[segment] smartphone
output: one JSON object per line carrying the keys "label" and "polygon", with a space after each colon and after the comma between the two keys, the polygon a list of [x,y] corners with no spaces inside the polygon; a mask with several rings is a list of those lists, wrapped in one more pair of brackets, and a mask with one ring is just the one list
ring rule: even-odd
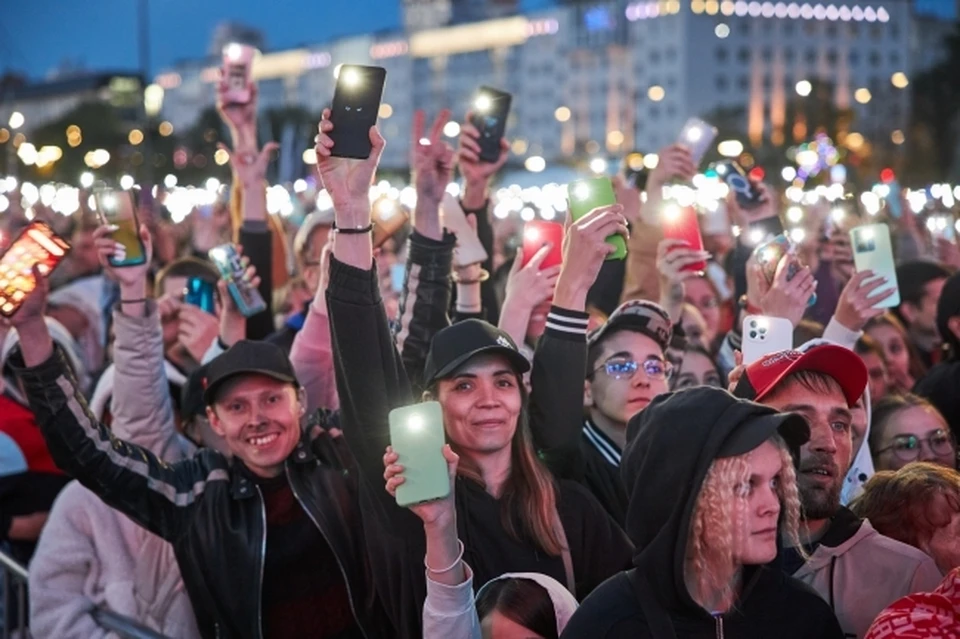
{"label": "smartphone", "polygon": [[[757,262],[767,282],[772,283],[774,279],[780,262],[786,255],[795,253],[795,245],[786,235],[782,234],[760,245],[753,251]],[[787,267],[787,281],[792,280],[801,269],[796,261],[790,261]],[[814,292],[808,300],[808,306],[813,306],[817,300],[817,296]]]}
{"label": "smartphone", "polygon": [[373,248],[379,248],[390,238],[400,230],[409,219],[408,213],[396,202],[387,198],[383,198],[372,207],[372,221],[374,225],[373,236]]}
{"label": "smartphone", "polygon": [[481,151],[479,157],[481,161],[489,163],[497,162],[501,153],[501,141],[504,136],[507,118],[509,114],[512,98],[511,94],[490,87],[482,86],[478,90],[473,100],[471,110],[471,123],[480,133],[479,143]]}
{"label": "smartphone", "polygon": [[390,272],[391,288],[393,292],[398,293],[402,292],[405,279],[406,265],[401,263],[402,264],[393,264],[390,268]]}
{"label": "smartphone", "polygon": [[754,221],[749,223],[745,231],[741,231],[741,236],[747,246],[755,246],[767,242],[780,235],[785,235],[785,230],[781,219],[777,215]]}
{"label": "smartphone", "polygon": [[184,302],[197,307],[206,312],[211,314],[215,314],[215,286],[213,283],[198,277],[189,277],[184,290]]}
{"label": "smartphone", "polygon": [[243,278],[245,270],[240,254],[234,245],[229,243],[215,247],[208,252],[209,257],[216,267],[227,284],[227,288],[239,311],[245,317],[251,317],[267,309],[266,304],[258,289]]}
{"label": "smartphone", "polygon": [[627,155],[624,160],[622,169],[626,183],[641,191],[645,191],[649,173],[642,163],[642,154],[636,151]]}
{"label": "smartphone", "polygon": [[743,364],[748,365],[757,361],[767,354],[792,349],[794,328],[791,322],[784,318],[759,315],[749,315],[744,318],[742,326],[742,344]]}
{"label": "smartphone", "polygon": [[253,59],[257,50],[252,46],[236,43],[230,43],[222,49],[222,74],[227,88],[223,96],[225,104],[236,105],[248,104],[252,100],[251,81],[251,75]]}
{"label": "smartphone", "polygon": [[736,161],[731,160],[715,164],[714,169],[720,177],[734,193],[738,204],[741,208],[749,210],[757,208],[761,205],[760,196],[760,191],[756,189],[743,168]]}
{"label": "smartphone", "polygon": [[399,457],[398,463],[404,466],[404,483],[398,486],[396,493],[397,504],[403,507],[447,497],[450,492],[450,479],[442,452],[445,440],[442,412],[439,402],[425,402],[395,409],[389,413],[389,422],[391,446]]}
{"label": "smartphone", "polygon": [[[574,221],[583,217],[596,208],[616,204],[616,196],[610,179],[605,177],[579,180],[568,184],[568,199],[571,216]],[[616,251],[607,256],[606,260],[621,260],[626,257],[627,251],[625,239],[619,235],[615,234],[606,238],[607,243],[615,247]]]}
{"label": "smartphone", "polygon": [[690,118],[685,124],[680,133],[677,143],[682,145],[689,149],[694,165],[699,165],[717,135],[718,131],[715,127],[697,118]]}
{"label": "smartphone", "polygon": [[446,192],[441,202],[441,209],[445,228],[456,235],[456,244],[454,255],[456,265],[461,267],[486,261],[488,255],[476,232],[469,226],[465,214],[456,198]]}
{"label": "smartphone", "polygon": [[138,265],[145,263],[146,259],[146,251],[139,235],[139,223],[132,192],[127,190],[99,189],[94,193],[97,211],[101,224],[117,226],[117,230],[111,233],[111,238],[123,246],[124,257],[118,259],[115,255],[109,258],[109,262],[112,266],[119,267]]}
{"label": "smartphone", "polygon": [[886,199],[890,214],[893,218],[897,219],[901,218],[902,214],[901,192],[901,188],[897,180],[895,180],[888,184],[889,190]]}
{"label": "smartphone", "polygon": [[562,247],[565,232],[562,224],[547,221],[533,220],[526,223],[523,230],[522,249],[523,250],[521,267],[526,266],[541,248],[547,244],[551,245],[550,251],[544,259],[540,266],[541,270],[556,266],[561,265],[563,260]]}
{"label": "smartphone", "polygon": [[[886,224],[874,224],[856,227],[850,230],[851,245],[855,267],[857,271],[872,270],[877,276],[865,281],[864,284],[873,281],[878,277],[885,277],[890,285],[896,288],[896,292],[889,297],[877,303],[873,308],[891,308],[900,305],[900,295],[896,275],[896,265],[894,259],[889,229]],[[889,286],[882,286],[880,291],[888,290]]]}
{"label": "smartphone", "polygon": [[369,157],[372,149],[369,137],[370,128],[376,124],[386,78],[386,70],[381,67],[354,65],[342,65],[339,72],[331,109],[330,121],[336,126],[329,134],[334,142],[331,152],[334,157],[365,159]]}
{"label": "smartphone", "polygon": [[[664,206],[662,213],[662,226],[665,239],[672,239],[685,241],[693,251],[703,251],[704,247],[698,221],[698,216],[694,207],[690,206],[685,207],[670,203]],[[703,272],[707,266],[705,261],[700,261],[683,268],[682,270],[686,271]]]}
{"label": "smartphone", "polygon": [[27,295],[36,288],[37,283],[32,273],[33,266],[37,266],[40,273],[44,276],[49,276],[59,263],[66,257],[70,250],[70,245],[55,233],[49,225],[40,221],[35,221],[23,228],[0,259],[0,315],[10,317],[19,309]]}

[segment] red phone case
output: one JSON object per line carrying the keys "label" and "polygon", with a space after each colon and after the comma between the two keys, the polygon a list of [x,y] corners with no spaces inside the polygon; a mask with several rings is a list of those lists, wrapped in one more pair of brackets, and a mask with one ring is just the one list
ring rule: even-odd
{"label": "red phone case", "polygon": [[[673,239],[685,241],[691,250],[700,251],[704,250],[703,242],[699,227],[698,216],[694,207],[677,207],[675,214],[663,216],[663,230],[665,239]],[[683,268],[684,271],[704,271],[706,267],[706,261],[700,261]]]}
{"label": "red phone case", "polygon": [[538,251],[546,244],[552,243],[550,251],[541,264],[541,270],[562,264],[562,245],[564,237],[564,228],[562,224],[545,221],[535,220],[526,223],[523,232],[523,259],[520,267],[526,266]]}

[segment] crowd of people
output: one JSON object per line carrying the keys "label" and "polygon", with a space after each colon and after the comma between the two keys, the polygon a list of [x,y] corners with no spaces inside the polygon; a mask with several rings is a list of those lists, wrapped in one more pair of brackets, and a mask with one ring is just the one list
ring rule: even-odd
{"label": "crowd of people", "polygon": [[[29,627],[35,638],[110,637],[93,613],[107,608],[171,638],[613,638],[774,637],[811,639],[960,636],[960,247],[931,236],[910,210],[887,220],[894,237],[899,305],[883,308],[892,283],[855,269],[849,231],[865,221],[852,206],[842,220],[809,206],[807,238],[781,258],[773,279],[765,278],[749,238],[732,230],[780,215],[781,197],[758,182],[759,206],[747,209],[731,194],[723,205],[729,224],[703,233],[704,250],[665,236],[660,219],[665,185],[689,182],[698,169],[684,145],[664,148],[643,189],[615,177],[616,203],[565,222],[560,265],[542,267],[551,244],[525,256],[516,225],[491,216],[491,186],[510,153],[505,139],[497,162],[481,160],[480,133],[466,117],[455,149],[441,136],[450,112],[412,122],[411,180],[418,194],[407,226],[374,246],[369,192],[385,141],[374,126],[367,160],[337,157],[329,111],[324,112],[316,137],[317,178],[333,201],[332,214],[316,209],[296,229],[266,211],[266,175],[274,145],[257,146],[256,92],[246,106],[218,105],[232,137],[229,197],[177,226],[145,192],[139,207],[144,264],[116,267],[117,241],[87,206],[71,218],[22,207],[15,196],[3,221],[8,239],[32,219],[48,219],[73,246],[67,261],[49,277],[35,269],[36,287],[2,325],[0,424],[0,543],[29,569]],[[447,496],[402,507],[396,498],[412,463],[391,447],[391,410],[434,401],[443,415]],[[206,253],[224,241],[243,247],[244,280],[268,301],[267,310],[246,318]],[[457,170],[462,181],[459,204],[489,256],[484,262],[461,264],[440,203]],[[794,328],[793,347],[744,362],[742,323],[747,314],[785,319]],[[216,304],[207,310],[186,301],[183,288],[196,278],[217,288]],[[614,234],[628,243],[626,260],[609,260]],[[7,622],[18,610],[6,592]]]}

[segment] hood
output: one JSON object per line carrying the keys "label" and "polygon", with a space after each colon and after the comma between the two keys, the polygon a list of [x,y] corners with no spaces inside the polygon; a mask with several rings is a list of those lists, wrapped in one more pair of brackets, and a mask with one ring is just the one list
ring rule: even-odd
{"label": "hood", "polygon": [[557,626],[557,635],[561,634],[578,606],[577,600],[564,586],[554,579],[544,574],[519,572],[521,573],[505,573],[487,582],[477,593],[477,598],[479,598],[483,590],[495,582],[506,579],[525,579],[532,580],[545,589],[553,604]]}
{"label": "hood", "polygon": [[[81,348],[62,324],[52,317],[43,317],[53,342],[62,348],[73,369],[80,391],[85,394],[89,389],[91,379],[82,356]],[[19,335],[15,329],[10,329],[4,338],[0,350],[0,369],[4,368],[10,354],[19,342]],[[12,376],[5,375],[3,387],[5,393],[22,405],[27,406],[26,398],[21,395],[16,379]]]}
{"label": "hood", "polygon": [[[871,431],[872,419],[872,403],[868,384],[864,390],[863,399],[866,416],[866,426],[865,433],[858,450],[854,453],[852,462],[845,478],[841,493],[841,504],[845,506],[861,493],[863,484],[875,473],[872,457],[868,444]],[[829,340],[820,338],[809,340],[796,349],[803,352],[815,346],[826,344],[840,345]]]}
{"label": "hood", "polygon": [[[92,395],[89,404],[91,410],[98,420],[102,420],[109,405],[114,391],[115,365],[111,363],[100,376]],[[188,381],[183,373],[168,361],[164,359],[164,366],[166,377],[169,383],[182,387]]]}
{"label": "hood", "polygon": [[774,409],[746,400],[738,399],[722,389],[699,387],[657,396],[646,409],[628,423],[628,443],[622,458],[621,473],[629,498],[625,530],[636,548],[632,562],[649,583],[649,593],[670,613],[702,617],[706,613],[690,596],[684,580],[684,563],[691,520],[699,493],[710,465],[734,441],[762,426],[770,429],[753,447],[757,446],[778,430],[783,433],[794,432],[794,437],[786,437],[797,447],[809,438],[809,426],[798,415],[777,413]]}
{"label": "hood", "polygon": [[105,318],[102,303],[104,287],[104,278],[98,275],[76,280],[50,293],[48,300],[48,307],[68,306],[74,308],[87,319],[87,329],[80,335],[76,336],[76,340],[81,349],[81,353],[88,368],[95,370],[102,368],[106,341]]}

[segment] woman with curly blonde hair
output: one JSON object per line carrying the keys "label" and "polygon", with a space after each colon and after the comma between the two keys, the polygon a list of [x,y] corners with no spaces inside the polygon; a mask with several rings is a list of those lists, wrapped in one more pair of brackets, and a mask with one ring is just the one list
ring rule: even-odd
{"label": "woman with curly blonde hair", "polygon": [[621,471],[630,498],[625,528],[634,546],[633,569],[611,578],[585,599],[566,627],[562,639],[698,639],[702,637],[775,637],[779,639],[840,639],[844,635],[829,605],[810,589],[783,572],[779,564],[781,541],[797,546],[801,505],[792,455],[809,439],[810,429],[804,418],[734,397],[719,388],[699,387],[658,396],[645,410],[630,422]]}

